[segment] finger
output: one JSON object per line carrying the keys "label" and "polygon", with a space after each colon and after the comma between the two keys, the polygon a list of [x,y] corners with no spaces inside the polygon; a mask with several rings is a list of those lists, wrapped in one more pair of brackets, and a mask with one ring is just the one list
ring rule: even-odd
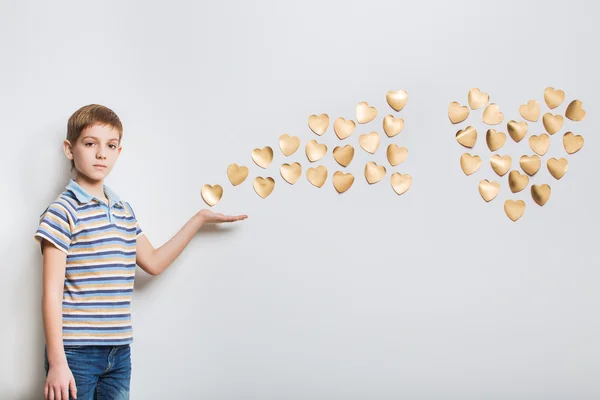
{"label": "finger", "polygon": [[77,397],[77,393],[76,384],[74,380],[75,379],[71,379],[70,384],[71,398],[72,396],[75,400]]}
{"label": "finger", "polygon": [[54,387],[50,386],[52,387],[49,387],[49,391],[48,398],[50,400],[55,400]]}
{"label": "finger", "polygon": [[61,395],[63,400],[68,400],[69,398],[69,392],[68,394],[69,389],[68,384],[61,389]]}
{"label": "finger", "polygon": [[48,400],[49,392],[48,384],[47,383],[44,387],[44,400]]}

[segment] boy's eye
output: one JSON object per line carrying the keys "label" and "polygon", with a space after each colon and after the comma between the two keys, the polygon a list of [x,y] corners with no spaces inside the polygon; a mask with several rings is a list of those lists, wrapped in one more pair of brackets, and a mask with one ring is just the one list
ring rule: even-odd
{"label": "boy's eye", "polygon": [[93,142],[89,142],[84,144],[87,146],[89,146],[95,144]]}
{"label": "boy's eye", "polygon": [[116,145],[112,144],[111,144],[108,146],[112,149],[116,149],[118,147]]}

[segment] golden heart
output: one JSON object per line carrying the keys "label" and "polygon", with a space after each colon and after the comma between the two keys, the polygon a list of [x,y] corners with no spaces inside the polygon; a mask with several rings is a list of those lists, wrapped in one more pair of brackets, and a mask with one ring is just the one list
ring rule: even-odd
{"label": "golden heart", "polygon": [[574,154],[582,148],[584,144],[584,138],[580,135],[575,136],[572,132],[568,131],[563,137],[563,144],[565,149],[568,154]]}
{"label": "golden heart", "polygon": [[489,125],[496,125],[501,123],[504,119],[503,113],[499,111],[499,107],[494,103],[489,104],[484,110],[482,118],[483,122]]}
{"label": "golden heart", "polygon": [[280,167],[280,171],[281,175],[285,181],[292,185],[296,183],[301,175],[302,171],[302,166],[297,162],[290,164],[285,163]]}
{"label": "golden heart", "polygon": [[539,170],[541,166],[541,161],[540,157],[536,155],[530,156],[525,156],[525,155],[520,158],[520,166],[528,175],[532,176],[536,174]]}
{"label": "golden heart", "polygon": [[344,167],[347,167],[351,162],[353,158],[354,154],[354,149],[351,145],[347,145],[342,148],[338,146],[335,147],[333,151],[333,157],[338,163]]}
{"label": "golden heart", "polygon": [[537,185],[532,185],[531,190],[532,198],[539,206],[543,206],[547,202],[549,198],[551,193],[551,189],[549,185],[545,184],[539,186]]}
{"label": "golden heart", "polygon": [[539,104],[537,100],[529,100],[528,103],[519,107],[519,112],[522,117],[527,120],[532,122],[536,122],[539,118],[540,112],[541,112]]}
{"label": "golden heart", "polygon": [[568,106],[566,110],[565,115],[567,118],[573,121],[580,121],[584,119],[587,114],[583,108],[583,103],[579,100],[573,100]]}
{"label": "golden heart", "polygon": [[234,163],[228,166],[227,171],[228,178],[234,187],[242,183],[247,177],[249,173],[249,169],[244,166],[239,166]]}
{"label": "golden heart", "polygon": [[289,156],[297,151],[300,145],[300,139],[296,136],[291,137],[286,134],[282,134],[279,139],[279,145],[282,152],[285,156]]}
{"label": "golden heart", "polygon": [[328,115],[323,113],[318,116],[314,114],[309,117],[308,122],[309,128],[316,134],[320,136],[325,133],[329,125],[330,120]]}
{"label": "golden heart", "polygon": [[473,88],[469,90],[468,98],[468,102],[471,108],[471,109],[475,110],[480,108],[487,104],[489,100],[489,96],[488,93],[482,92],[477,88]]}
{"label": "golden heart", "polygon": [[456,139],[459,143],[465,147],[469,148],[473,148],[476,142],[477,138],[477,133],[476,129],[472,126],[468,126],[463,130],[459,130],[456,134]]}
{"label": "golden heart", "polygon": [[545,113],[542,118],[544,127],[548,133],[552,135],[557,132],[562,128],[564,121],[563,117],[560,115],[553,115],[550,113]]}
{"label": "golden heart", "polygon": [[406,91],[402,90],[398,91],[389,91],[386,95],[386,99],[389,105],[396,111],[400,111],[404,108],[406,104],[408,99],[408,95]]}
{"label": "golden heart", "polygon": [[368,162],[365,167],[365,176],[368,183],[371,184],[379,182],[386,174],[386,170],[384,166],[379,166],[374,162]]}
{"label": "golden heart", "polygon": [[489,202],[495,198],[498,194],[500,190],[500,183],[495,181],[491,181],[491,182],[486,179],[479,182],[479,190],[480,194],[485,201]]}
{"label": "golden heart", "polygon": [[512,162],[512,158],[507,155],[505,156],[493,155],[490,162],[492,168],[499,176],[503,176],[507,173],[511,166]]}
{"label": "golden heart", "polygon": [[556,90],[552,87],[547,87],[544,92],[544,98],[546,103],[551,110],[559,106],[564,101],[565,95],[564,91],[560,90]]}
{"label": "golden heart", "polygon": [[448,114],[449,118],[453,124],[459,123],[467,119],[470,113],[469,108],[465,106],[461,106],[458,102],[452,102],[449,106],[448,110]]}
{"label": "golden heart", "polygon": [[520,200],[516,201],[512,200],[506,200],[504,205],[504,209],[507,216],[514,222],[518,220],[524,213],[526,207],[524,201]]}
{"label": "golden heart", "polygon": [[354,176],[349,173],[344,173],[340,171],[336,171],[333,176],[333,184],[335,188],[340,194],[348,190],[352,185],[354,181]]}
{"label": "golden heart", "polygon": [[399,195],[400,195],[408,191],[412,184],[412,177],[408,174],[401,174],[395,171],[391,176],[391,184],[394,191]]}
{"label": "golden heart", "polygon": [[362,102],[357,105],[356,110],[357,119],[358,123],[362,124],[367,123],[371,121],[376,118],[377,112],[376,107],[369,106],[367,102]]}
{"label": "golden heart", "polygon": [[306,175],[309,182],[320,189],[324,184],[327,178],[328,172],[325,166],[322,165],[316,168],[309,168]]}
{"label": "golden heart", "polygon": [[274,179],[270,177],[264,178],[260,177],[256,177],[253,182],[253,186],[256,193],[263,199],[269,196],[272,192],[274,188],[275,184]]}
{"label": "golden heart", "polygon": [[539,155],[542,156],[548,151],[550,144],[550,136],[546,134],[542,134],[538,136],[532,135],[529,139],[529,144],[532,150]]}
{"label": "golden heart", "polygon": [[467,176],[472,174],[477,171],[480,167],[482,162],[480,157],[476,155],[474,156],[468,153],[464,153],[460,159],[460,164],[463,171]]}
{"label": "golden heart", "polygon": [[404,147],[399,147],[395,144],[389,144],[387,150],[387,157],[389,162],[392,166],[396,166],[403,162],[407,158],[408,150]]}
{"label": "golden heart", "polygon": [[568,161],[563,158],[558,159],[552,158],[547,161],[547,167],[550,173],[555,179],[560,180],[564,176],[567,171],[568,165]]}
{"label": "golden heart", "polygon": [[498,132],[493,129],[489,129],[486,133],[486,142],[489,149],[493,152],[501,148],[505,144],[506,140],[506,134],[502,132]]}
{"label": "golden heart", "polygon": [[380,135],[376,132],[372,132],[368,134],[364,134],[360,135],[359,139],[359,143],[362,148],[369,153],[374,154],[377,150],[380,144]]}
{"label": "golden heart", "polygon": [[255,163],[259,166],[266,169],[271,163],[273,159],[273,149],[269,146],[267,146],[262,149],[257,148],[252,151],[252,158]]}
{"label": "golden heart", "polygon": [[350,136],[353,132],[356,126],[355,122],[351,120],[346,121],[344,118],[340,117],[334,121],[334,130],[338,138],[342,140]]}
{"label": "golden heart", "polygon": [[208,184],[205,184],[201,190],[201,195],[205,202],[211,207],[218,203],[221,198],[223,194],[223,190],[222,186],[218,185],[219,184],[212,186]]}
{"label": "golden heart", "polygon": [[520,174],[516,169],[510,172],[508,180],[509,180],[509,187],[513,193],[517,193],[526,188],[529,183],[529,177],[524,174]]}
{"label": "golden heart", "polygon": [[383,121],[383,127],[384,131],[388,137],[392,137],[400,133],[404,126],[404,120],[401,118],[395,118],[391,115],[387,115]]}
{"label": "golden heart", "polygon": [[320,144],[315,140],[310,140],[306,145],[305,150],[307,157],[311,163],[319,160],[323,158],[327,151],[327,146],[324,144]]}
{"label": "golden heart", "polygon": [[515,142],[519,142],[526,136],[528,129],[528,125],[525,121],[517,122],[511,119],[507,125],[508,132],[511,137]]}

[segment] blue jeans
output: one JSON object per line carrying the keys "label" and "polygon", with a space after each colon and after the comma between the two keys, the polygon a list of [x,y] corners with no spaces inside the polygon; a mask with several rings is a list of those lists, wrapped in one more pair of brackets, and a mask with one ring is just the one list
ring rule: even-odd
{"label": "blue jeans", "polygon": [[[63,346],[69,367],[73,374],[76,384],[78,400],[125,400],[129,399],[131,368],[131,352],[130,345],[110,346],[68,346]],[[47,353],[45,350],[45,368],[47,376],[49,368]]]}

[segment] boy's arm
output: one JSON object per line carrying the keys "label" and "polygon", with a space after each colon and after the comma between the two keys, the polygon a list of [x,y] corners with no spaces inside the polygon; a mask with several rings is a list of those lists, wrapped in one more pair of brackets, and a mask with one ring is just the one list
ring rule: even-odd
{"label": "boy's arm", "polygon": [[204,224],[211,223],[218,223],[239,221],[247,218],[247,215],[229,216],[207,210],[201,210],[196,214],[167,242],[156,250],[145,235],[141,235],[137,238],[136,245],[136,263],[146,272],[151,275],[157,275],[164,271],[181,253],[189,243],[193,237]]}
{"label": "boy's arm", "polygon": [[42,305],[42,315],[47,347],[48,359],[50,366],[67,363],[66,357],[64,351],[62,335],[62,304],[66,265],[66,254],[47,241],[43,239],[43,282]]}

